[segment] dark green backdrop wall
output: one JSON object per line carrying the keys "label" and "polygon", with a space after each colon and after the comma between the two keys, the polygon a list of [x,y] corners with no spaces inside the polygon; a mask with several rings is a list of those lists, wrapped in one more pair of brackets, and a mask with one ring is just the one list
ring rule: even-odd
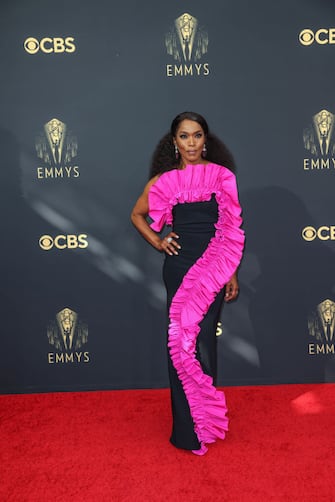
{"label": "dark green backdrop wall", "polygon": [[[147,179],[151,153],[177,113],[191,109],[205,115],[213,131],[227,143],[236,158],[247,240],[245,255],[240,270],[241,293],[237,302],[224,308],[219,329],[219,383],[227,385],[283,382],[334,381],[335,276],[334,271],[335,224],[334,205],[335,158],[334,113],[335,4],[330,0],[305,0],[270,2],[266,0],[138,2],[134,0],[120,2],[77,0],[13,0],[0,3],[1,73],[1,157],[1,311],[0,392],[18,392],[113,388],[156,387],[167,386],[165,297],[161,277],[162,256],[144,242],[130,225],[129,213]],[[192,36],[186,45],[179,36],[188,30]]]}

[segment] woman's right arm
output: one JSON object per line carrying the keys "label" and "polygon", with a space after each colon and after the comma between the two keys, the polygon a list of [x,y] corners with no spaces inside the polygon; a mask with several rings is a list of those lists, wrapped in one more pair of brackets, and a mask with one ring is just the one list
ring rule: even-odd
{"label": "woman's right arm", "polygon": [[[147,221],[147,218],[149,210],[148,195],[151,185],[158,179],[158,175],[149,181],[145,187],[143,192],[136,202],[131,214],[131,220],[133,224],[142,236],[155,248],[159,251],[163,251],[170,255],[177,254],[180,247],[174,239],[178,239],[178,235],[171,231],[167,236],[161,239],[158,234],[151,229]],[[172,242],[168,242],[169,237],[173,238]]]}

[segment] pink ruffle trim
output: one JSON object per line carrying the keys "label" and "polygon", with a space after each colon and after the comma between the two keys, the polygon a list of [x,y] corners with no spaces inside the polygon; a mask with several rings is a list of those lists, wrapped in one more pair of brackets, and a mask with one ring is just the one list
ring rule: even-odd
{"label": "pink ruffle trim", "polygon": [[215,192],[219,214],[215,234],[202,256],[194,263],[185,276],[171,303],[168,346],[173,364],[181,381],[190,409],[198,439],[201,444],[200,451],[206,452],[205,444],[214,442],[217,438],[224,439],[228,427],[227,408],[224,393],[213,387],[213,379],[204,373],[199,362],[195,357],[196,347],[196,340],[200,330],[199,325],[217,295],[232,276],[240,262],[244,243],[244,232],[240,229],[241,219],[235,177],[228,169],[214,164],[190,166],[183,170],[175,170],[164,173],[150,189],[149,196],[150,217],[154,220],[150,227],[159,232],[164,224],[172,223],[172,208],[176,203],[208,201]]}

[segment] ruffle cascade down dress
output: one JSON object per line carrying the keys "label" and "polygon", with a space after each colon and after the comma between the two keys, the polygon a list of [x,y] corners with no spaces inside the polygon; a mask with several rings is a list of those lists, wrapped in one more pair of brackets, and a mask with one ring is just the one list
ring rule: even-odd
{"label": "ruffle cascade down dress", "polygon": [[224,392],[215,389],[216,367],[216,330],[225,284],[231,279],[241,260],[244,243],[244,233],[240,227],[242,222],[235,177],[231,171],[214,163],[188,165],[182,170],[175,169],[162,174],[149,190],[149,216],[153,220],[150,226],[155,231],[160,232],[164,225],[173,225],[173,229],[179,236],[178,243],[182,246],[177,256],[166,255],[163,271],[163,276],[167,292],[169,325],[168,330],[169,372],[171,391],[173,425],[171,441],[176,447],[188,449],[200,455],[207,452],[206,444],[215,442],[217,438],[224,439],[228,426],[227,410]]}

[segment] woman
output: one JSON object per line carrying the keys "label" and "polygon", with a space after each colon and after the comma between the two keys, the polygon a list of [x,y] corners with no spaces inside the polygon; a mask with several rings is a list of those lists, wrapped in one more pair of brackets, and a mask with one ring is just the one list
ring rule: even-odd
{"label": "woman", "polygon": [[[231,156],[223,144],[209,132],[207,123],[200,114],[185,111],[173,120],[170,133],[163,137],[154,154],[149,181],[132,211],[132,222],[145,239],[158,250],[166,253],[163,271],[163,276],[167,292],[169,319],[168,340],[173,426],[170,442],[177,447],[189,450],[201,456],[207,452],[206,444],[214,442],[218,438],[223,439],[228,428],[227,410],[224,393],[216,390],[214,386],[216,375],[216,329],[223,297],[228,301],[235,299],[238,293],[237,268],[241,259],[245,235],[240,228],[240,211],[234,174],[225,165],[232,165]],[[165,225],[173,225],[173,229],[163,238],[158,234]],[[149,225],[147,215],[154,221]]]}

